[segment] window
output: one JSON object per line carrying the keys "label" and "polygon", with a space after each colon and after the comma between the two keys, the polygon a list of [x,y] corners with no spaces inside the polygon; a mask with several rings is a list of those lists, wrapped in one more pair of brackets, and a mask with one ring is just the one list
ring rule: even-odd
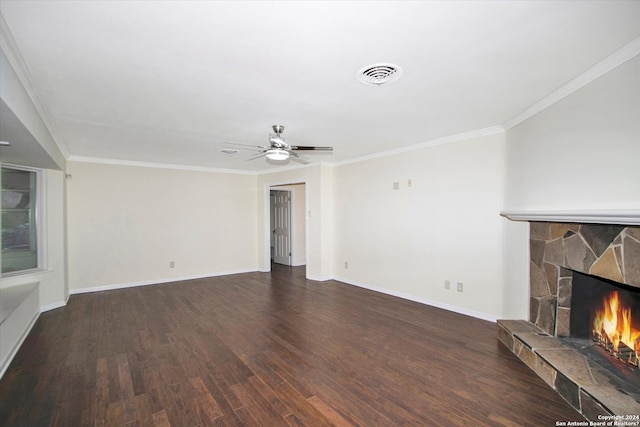
{"label": "window", "polygon": [[1,169],[2,175],[1,179],[2,195],[1,205],[2,211],[1,223],[2,233],[2,264],[1,268],[2,274],[13,273],[39,268],[38,243],[39,234],[37,201],[39,196],[38,185],[40,172],[34,169],[3,165]]}

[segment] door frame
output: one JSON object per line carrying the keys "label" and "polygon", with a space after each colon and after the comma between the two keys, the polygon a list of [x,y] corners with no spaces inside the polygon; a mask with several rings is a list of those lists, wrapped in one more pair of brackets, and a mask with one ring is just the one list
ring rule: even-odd
{"label": "door frame", "polygon": [[[307,216],[309,209],[309,199],[308,184],[305,179],[301,181],[287,181],[280,183],[273,183],[265,184],[263,188],[263,207],[264,211],[263,224],[263,265],[266,267],[262,271],[267,272],[271,272],[271,228],[270,221],[271,217],[270,200],[270,190],[278,190],[278,187],[290,185],[304,185],[305,189],[305,225],[304,229],[305,237],[305,275],[307,274],[309,261],[309,222]],[[292,222],[291,228],[293,229],[293,221],[295,221],[292,214],[291,220]],[[292,194],[292,198],[296,196]]]}

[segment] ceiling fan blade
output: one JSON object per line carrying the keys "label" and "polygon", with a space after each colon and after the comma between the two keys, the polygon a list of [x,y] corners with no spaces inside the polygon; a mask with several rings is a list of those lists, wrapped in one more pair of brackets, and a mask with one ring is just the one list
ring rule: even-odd
{"label": "ceiling fan blade", "polygon": [[333,147],[328,146],[324,147],[316,146],[290,146],[291,151],[292,150],[305,151],[333,151]]}
{"label": "ceiling fan blade", "polygon": [[267,149],[269,148],[265,146],[261,146],[246,144],[237,143],[229,142],[228,142],[224,144],[228,146],[234,146],[232,147],[236,148],[253,151],[262,151]]}
{"label": "ceiling fan blade", "polygon": [[257,159],[263,157],[265,157],[267,153],[268,152],[264,151],[247,159],[247,161],[249,161]]}
{"label": "ceiling fan blade", "polygon": [[308,164],[309,162],[306,158],[294,152],[290,151],[290,159],[299,163],[304,164]]}

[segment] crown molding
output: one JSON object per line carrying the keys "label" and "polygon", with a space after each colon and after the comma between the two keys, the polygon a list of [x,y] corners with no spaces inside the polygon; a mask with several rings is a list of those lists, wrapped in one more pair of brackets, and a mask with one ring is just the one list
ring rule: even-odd
{"label": "crown molding", "polygon": [[317,161],[319,162],[315,162],[304,164],[299,164],[283,166],[272,169],[264,169],[254,172],[258,175],[266,175],[274,173],[287,172],[301,169],[305,169],[318,166],[330,166],[332,165],[322,161]]}
{"label": "crown molding", "polygon": [[194,171],[244,175],[257,175],[257,172],[253,171],[207,167],[187,165],[160,163],[137,161],[121,160],[117,159],[101,158],[81,156],[70,156],[66,161],[71,161],[85,163],[92,163],[113,165],[155,168]]}
{"label": "crown molding", "polygon": [[395,149],[387,150],[339,162],[332,163],[332,166],[340,166],[364,161],[374,159],[381,158],[403,153],[415,151],[431,147],[474,138],[501,133],[505,131],[504,127],[501,125],[497,125],[470,131],[444,137]]}

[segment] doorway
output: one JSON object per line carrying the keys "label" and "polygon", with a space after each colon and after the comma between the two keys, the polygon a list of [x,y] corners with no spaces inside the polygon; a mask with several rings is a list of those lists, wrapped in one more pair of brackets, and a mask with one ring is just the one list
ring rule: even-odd
{"label": "doorway", "polygon": [[301,266],[306,265],[307,251],[306,232],[306,187],[305,183],[293,183],[289,184],[272,185],[268,188],[269,210],[267,243],[269,247],[270,262],[290,266]]}
{"label": "doorway", "polygon": [[270,190],[270,215],[271,237],[271,262],[286,265],[292,265],[291,260],[292,256],[291,247],[291,192],[287,190]]}

